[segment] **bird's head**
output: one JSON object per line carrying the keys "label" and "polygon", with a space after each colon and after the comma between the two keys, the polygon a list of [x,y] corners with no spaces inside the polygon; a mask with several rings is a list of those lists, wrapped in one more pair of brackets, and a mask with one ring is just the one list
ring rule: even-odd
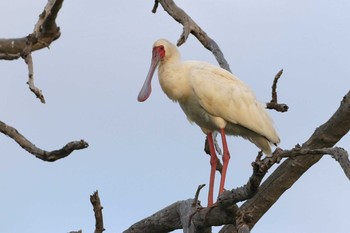
{"label": "bird's head", "polygon": [[165,60],[169,59],[173,55],[178,52],[176,46],[174,45],[170,42],[164,39],[161,39],[156,41],[153,45],[152,54],[152,59],[150,68],[145,81],[139,93],[138,98],[137,98],[139,102],[142,102],[146,100],[150,95],[152,90],[151,85],[151,81],[154,73],[158,65]]}

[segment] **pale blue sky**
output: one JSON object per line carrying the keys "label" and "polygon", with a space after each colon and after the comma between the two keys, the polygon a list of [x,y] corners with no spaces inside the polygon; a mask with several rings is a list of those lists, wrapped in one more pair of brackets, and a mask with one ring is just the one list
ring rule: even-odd
{"label": "pale blue sky", "polygon": [[[204,135],[197,126],[189,124],[180,108],[169,100],[160,89],[157,79],[153,79],[153,93],[145,103],[138,103],[136,98],[149,68],[152,43],[162,37],[175,43],[182,31],[182,25],[175,22],[160,6],[156,15],[151,13],[154,1],[65,1],[57,21],[63,35],[47,49],[33,53],[36,85],[43,90],[47,104],[41,104],[27,88],[27,68],[23,61],[0,61],[1,80],[0,91],[0,120],[15,127],[38,147],[48,150],[59,149],[69,141],[83,139],[89,142],[90,148],[75,152],[70,156],[54,163],[42,162],[26,152],[6,136],[0,134],[1,233],[64,232],[81,229],[86,233],[94,230],[94,219],[89,195],[98,188],[102,203],[106,232],[121,232],[137,221],[176,201],[193,197],[198,185],[209,181],[209,157],[203,153]],[[235,74],[252,88],[262,102],[270,101],[270,87],[274,76],[283,67],[284,73],[278,87],[280,102],[289,104],[290,110],[284,114],[271,112],[281,138],[281,147],[287,149],[308,139],[316,127],[325,122],[336,110],[343,96],[349,91],[350,81],[349,43],[350,39],[350,2],[346,0],[330,1],[299,0],[225,1],[196,0],[188,1],[175,1],[219,44]],[[337,163],[328,156],[313,167],[290,189],[280,199],[255,227],[253,232],[281,232],[338,233],[347,232],[350,227],[348,215],[349,208],[350,184]],[[46,3],[46,0],[34,1],[3,0],[0,4],[0,38],[25,36],[31,32]],[[229,138],[229,146],[232,156],[227,176],[227,189],[243,185],[252,173],[251,164],[258,151],[254,145],[239,138]],[[186,43],[180,49],[183,59],[201,60],[217,64],[211,53],[205,50],[191,35]],[[349,135],[339,141],[338,145],[350,150]],[[207,192],[206,187],[199,198],[206,204]]]}

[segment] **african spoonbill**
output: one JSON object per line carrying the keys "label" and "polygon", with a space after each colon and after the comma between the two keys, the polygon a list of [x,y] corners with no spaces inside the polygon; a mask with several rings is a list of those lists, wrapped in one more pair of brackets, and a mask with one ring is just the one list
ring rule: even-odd
{"label": "african spoonbill", "polygon": [[155,42],[153,46],[151,66],[142,88],[138,96],[138,101],[143,102],[151,95],[151,80],[156,68],[158,67],[158,77],[162,89],[169,98],[179,104],[189,120],[197,124],[208,137],[209,146],[211,157],[210,161],[211,167],[208,200],[208,206],[213,205],[213,190],[217,159],[212,134],[215,131],[220,132],[222,140],[223,152],[223,165],[219,191],[219,196],[224,190],[225,177],[230,156],[225,135],[241,136],[253,143],[267,155],[271,154],[271,145],[277,145],[280,141],[278,134],[274,128],[273,123],[262,103],[258,102],[254,94],[248,86],[228,71],[208,63],[199,61],[181,61],[180,54],[176,46],[163,38]]}

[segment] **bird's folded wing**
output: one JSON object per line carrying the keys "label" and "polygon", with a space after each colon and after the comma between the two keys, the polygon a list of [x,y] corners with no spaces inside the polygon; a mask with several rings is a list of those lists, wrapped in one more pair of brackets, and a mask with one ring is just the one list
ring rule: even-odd
{"label": "bird's folded wing", "polygon": [[251,89],[240,80],[230,73],[222,69],[206,63],[205,63],[192,69],[190,73],[190,84],[194,93],[198,98],[200,105],[211,115],[220,117],[231,123],[238,124],[251,130],[265,137],[274,143],[279,143],[279,138],[273,126],[273,122],[267,113],[264,106],[259,102],[257,100]]}

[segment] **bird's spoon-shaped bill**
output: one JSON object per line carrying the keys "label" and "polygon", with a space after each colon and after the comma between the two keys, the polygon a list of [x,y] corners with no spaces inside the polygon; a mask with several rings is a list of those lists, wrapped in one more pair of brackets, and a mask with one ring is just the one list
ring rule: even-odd
{"label": "bird's spoon-shaped bill", "polygon": [[151,93],[152,89],[151,84],[152,78],[157,67],[162,57],[162,56],[155,47],[153,50],[152,55],[152,59],[151,63],[150,68],[145,81],[139,93],[138,98],[137,98],[139,102],[143,102],[146,100],[147,100]]}

